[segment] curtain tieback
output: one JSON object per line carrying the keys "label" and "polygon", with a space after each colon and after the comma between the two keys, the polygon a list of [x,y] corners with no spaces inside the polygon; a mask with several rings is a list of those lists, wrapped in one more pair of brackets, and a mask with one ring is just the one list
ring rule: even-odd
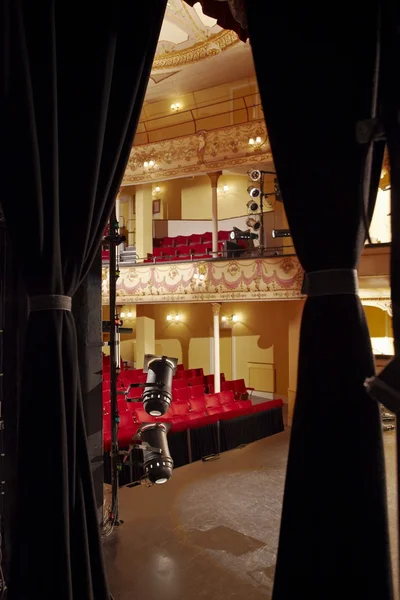
{"label": "curtain tieback", "polygon": [[304,276],[302,288],[302,293],[310,297],[325,296],[340,295],[344,294],[351,295],[358,295],[359,288],[358,285],[358,274],[356,269],[329,269],[316,271],[306,272]]}
{"label": "curtain tieback", "polygon": [[71,311],[72,305],[72,298],[68,296],[60,295],[44,295],[40,296],[36,296],[30,297],[30,312],[42,311],[63,310],[67,311]]}

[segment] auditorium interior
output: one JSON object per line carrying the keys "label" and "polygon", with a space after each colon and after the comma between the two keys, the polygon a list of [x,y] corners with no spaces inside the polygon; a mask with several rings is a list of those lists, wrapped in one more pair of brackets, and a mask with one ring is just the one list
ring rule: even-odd
{"label": "auditorium interior", "polygon": [[[101,548],[99,563],[93,560],[92,571],[104,568],[108,584],[104,584],[114,600],[154,600],[211,599],[284,600],[305,599],[306,575],[297,597],[284,577],[290,526],[289,512],[298,517],[320,485],[328,495],[332,480],[320,474],[326,469],[325,454],[338,486],[356,486],[358,463],[351,455],[373,454],[360,432],[365,420],[349,399],[353,391],[344,392],[340,416],[333,416],[339,445],[342,427],[350,450],[340,448],[338,462],[348,459],[352,466],[343,474],[324,442],[329,409],[305,405],[304,397],[320,394],[311,382],[318,377],[320,351],[336,363],[330,374],[342,383],[326,381],[326,404],[342,396],[342,386],[354,390],[348,379],[349,366],[362,351],[347,333],[346,305],[335,313],[328,334],[316,330],[323,317],[317,315],[312,336],[318,337],[317,347],[299,362],[301,346],[312,343],[303,320],[310,326],[310,303],[326,300],[313,297],[304,262],[298,256],[290,225],[295,220],[286,209],[285,186],[272,152],[251,43],[236,21],[235,32],[225,25],[232,22],[232,6],[244,6],[243,2],[191,2],[168,0],[134,137],[114,199],[102,226],[102,240],[71,303],[75,320],[87,446]],[[366,353],[372,353],[376,375],[384,371],[395,355],[391,285],[391,170],[387,147],[382,151],[373,204],[354,282],[367,326]],[[7,432],[7,396],[22,393],[7,374],[15,363],[22,372],[22,338],[27,332],[26,293],[15,273],[15,257],[7,244],[7,209],[1,223],[1,293],[4,345],[1,356],[5,378],[5,421],[1,420],[11,454],[18,436]],[[394,583],[380,600],[398,598],[398,513],[396,423],[395,410],[368,399],[372,406],[370,436],[383,447],[384,467],[375,467],[385,503],[379,527],[388,527],[389,557]],[[289,458],[300,469],[292,433],[302,440],[304,461],[314,461],[313,490],[288,497],[292,484],[285,481]],[[311,533],[297,522],[293,553],[316,547],[310,559],[326,584],[328,576]],[[18,547],[15,562],[27,560],[21,537],[2,531],[6,544]],[[322,233],[308,228],[307,251],[319,255]],[[369,492],[369,483],[362,480],[360,496],[351,502],[347,524],[351,529],[356,502]],[[339,571],[352,551],[349,547],[339,559],[328,549],[326,562],[336,562]],[[0,595],[14,569],[12,561],[6,556]],[[40,285],[31,296],[32,310],[42,312]],[[303,556],[292,577],[297,581],[308,571]],[[0,514],[14,515],[8,495]],[[6,477],[16,486],[20,480],[9,466]],[[335,325],[344,336],[329,346]],[[368,537],[357,522],[352,536]],[[65,441],[70,434],[67,425],[56,434]],[[309,598],[333,599],[328,593],[310,594]],[[51,293],[63,298],[63,287],[55,285]],[[229,18],[210,8],[222,4]],[[325,508],[315,500],[320,523]],[[334,244],[342,245],[342,233],[339,226]],[[356,383],[364,399],[364,377]],[[299,475],[297,485],[307,487],[307,478]],[[86,598],[106,600],[100,591]],[[32,513],[40,508],[39,500],[32,500]],[[17,426],[19,417],[10,415],[10,422]],[[287,524],[280,522],[284,506]],[[12,341],[11,328],[20,331]],[[42,418],[31,408],[31,418]],[[14,594],[12,600],[29,596]],[[315,216],[307,209],[309,222]]]}

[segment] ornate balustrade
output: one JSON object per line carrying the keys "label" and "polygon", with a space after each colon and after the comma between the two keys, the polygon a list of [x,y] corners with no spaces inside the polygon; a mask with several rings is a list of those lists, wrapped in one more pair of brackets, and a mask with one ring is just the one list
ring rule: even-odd
{"label": "ornate balustrade", "polygon": [[[271,150],[268,141],[265,123],[262,119],[216,129],[208,131],[202,130],[193,134],[162,141],[137,146],[133,146],[125,173],[122,185],[137,184],[164,179],[203,174],[209,172],[245,165],[254,166],[255,162],[272,160]],[[254,146],[249,145],[249,139],[258,137],[264,140],[262,144]]]}
{"label": "ornate balustrade", "polygon": [[[287,300],[302,298],[301,291],[303,271],[296,256],[283,256],[279,257],[259,258],[237,260],[226,260],[195,262],[144,264],[121,268],[117,286],[117,300],[119,304],[138,303],[204,302],[223,301]],[[104,304],[108,304],[109,283],[108,268],[103,268],[103,278],[102,291]]]}

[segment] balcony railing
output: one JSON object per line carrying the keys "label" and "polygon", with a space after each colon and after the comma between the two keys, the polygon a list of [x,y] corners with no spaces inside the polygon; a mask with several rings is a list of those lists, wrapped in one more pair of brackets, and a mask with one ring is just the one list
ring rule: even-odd
{"label": "balcony railing", "polygon": [[[276,256],[251,256],[247,258],[224,258],[205,260],[193,260],[170,262],[133,264],[128,266],[120,265],[120,276],[117,283],[118,304],[136,303],[209,302],[269,300],[296,300],[304,297],[301,292],[303,276],[303,270],[297,257],[294,253]],[[364,248],[359,269],[360,296],[366,303],[390,301],[389,274],[390,244],[378,244]],[[107,305],[109,290],[108,267],[103,263],[102,301]],[[285,252],[291,251],[285,246]]]}

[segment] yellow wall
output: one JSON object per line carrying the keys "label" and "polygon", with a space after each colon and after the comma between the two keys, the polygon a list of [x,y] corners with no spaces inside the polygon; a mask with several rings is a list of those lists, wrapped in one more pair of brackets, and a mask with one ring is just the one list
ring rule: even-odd
{"label": "yellow wall", "polygon": [[[256,78],[252,77],[246,79],[192,92],[184,95],[173,94],[158,101],[144,104],[134,143],[138,145],[191,134],[201,129],[208,130],[248,121],[250,119],[262,118],[262,112],[260,108],[245,108],[260,102]],[[179,112],[171,111],[171,104],[178,102],[180,106]],[[146,120],[146,127],[142,124]]]}
{"label": "yellow wall", "polygon": [[[297,314],[299,302],[295,301],[232,303],[222,305],[221,315],[237,314],[240,320],[234,326],[234,365],[231,364],[231,345],[232,328],[221,326],[221,370],[228,378],[244,378],[249,386],[250,362],[275,371],[275,390],[271,390],[286,397],[288,393],[289,379],[289,323]],[[137,315],[155,319],[156,352],[176,357],[179,361],[184,363],[186,368],[202,367],[206,374],[210,373],[212,325],[212,313],[211,306],[207,304],[175,304],[173,305],[153,305],[137,306]],[[170,312],[180,314],[180,322],[170,322],[165,319]]]}
{"label": "yellow wall", "polygon": [[212,218],[211,197],[211,183],[210,179],[207,175],[194,177],[193,179],[188,179],[182,180],[181,198],[182,208],[182,220],[189,219],[206,220]]}
{"label": "yellow wall", "polygon": [[388,313],[384,311],[377,307],[371,306],[364,306],[367,322],[369,328],[370,336],[374,338],[383,337],[393,337],[392,320]]}

